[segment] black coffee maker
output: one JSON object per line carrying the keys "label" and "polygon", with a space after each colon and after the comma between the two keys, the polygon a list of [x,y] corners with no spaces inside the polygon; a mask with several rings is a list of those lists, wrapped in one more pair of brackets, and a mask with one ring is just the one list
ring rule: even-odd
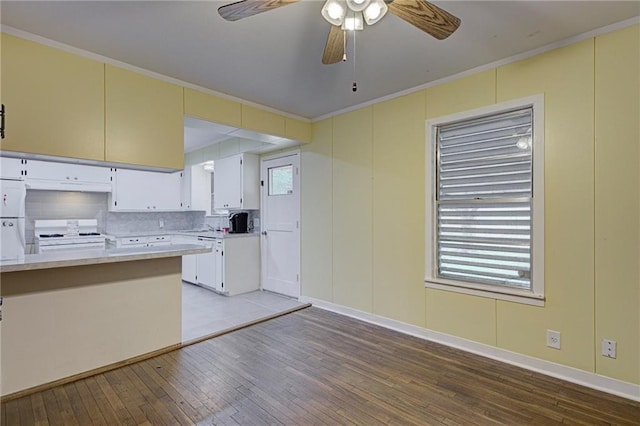
{"label": "black coffee maker", "polygon": [[229,218],[230,228],[229,233],[248,233],[248,212],[239,212],[230,214]]}

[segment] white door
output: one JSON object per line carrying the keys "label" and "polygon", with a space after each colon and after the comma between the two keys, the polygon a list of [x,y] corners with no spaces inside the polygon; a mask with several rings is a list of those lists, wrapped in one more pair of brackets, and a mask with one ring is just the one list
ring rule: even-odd
{"label": "white door", "polygon": [[263,289],[293,297],[300,297],[299,271],[300,257],[300,234],[299,230],[300,204],[299,171],[299,152],[275,158],[263,159],[261,164],[262,194],[261,230],[262,268],[262,285]]}

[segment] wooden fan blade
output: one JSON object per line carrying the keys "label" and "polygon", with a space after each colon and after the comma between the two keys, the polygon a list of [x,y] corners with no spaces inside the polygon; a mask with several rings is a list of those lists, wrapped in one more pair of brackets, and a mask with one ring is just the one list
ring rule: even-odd
{"label": "wooden fan blade", "polygon": [[299,0],[243,0],[237,2],[222,6],[218,8],[218,12],[225,20],[234,21],[284,6],[297,2]]}
{"label": "wooden fan blade", "polygon": [[388,6],[389,11],[409,23],[440,40],[444,39],[451,35],[459,26],[461,22],[459,18],[432,4],[424,0],[393,0]]}
{"label": "wooden fan blade", "polygon": [[344,33],[340,26],[331,25],[322,60],[322,64],[333,64],[342,61],[344,54],[345,42]]}

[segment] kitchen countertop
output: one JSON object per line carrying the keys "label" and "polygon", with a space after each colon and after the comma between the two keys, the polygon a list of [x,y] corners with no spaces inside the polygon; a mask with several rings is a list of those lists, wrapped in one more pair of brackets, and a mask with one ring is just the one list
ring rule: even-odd
{"label": "kitchen countertop", "polygon": [[123,233],[112,233],[107,235],[107,237],[116,238],[142,237],[149,236],[172,235],[177,235],[197,237],[218,238],[231,238],[246,237],[259,236],[259,233],[252,232],[250,233],[225,233],[221,231],[215,231],[207,229],[205,230],[170,230],[162,231],[164,230],[152,231],[134,231]]}
{"label": "kitchen countertop", "polygon": [[26,255],[24,259],[0,262],[0,272],[11,272],[64,267],[133,261],[172,257],[211,252],[211,247],[195,244],[173,244],[166,246],[142,247],[138,248],[100,249],[77,251],[56,251],[38,254]]}

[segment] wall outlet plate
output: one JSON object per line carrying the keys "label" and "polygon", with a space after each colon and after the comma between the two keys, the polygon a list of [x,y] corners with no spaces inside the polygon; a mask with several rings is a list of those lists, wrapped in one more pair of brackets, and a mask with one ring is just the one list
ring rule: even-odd
{"label": "wall outlet plate", "polygon": [[561,333],[558,331],[551,330],[547,330],[547,334],[546,345],[551,348],[558,349],[558,351],[561,347]]}
{"label": "wall outlet plate", "polygon": [[606,357],[616,359],[617,345],[616,341],[611,340],[607,339],[603,339],[602,342],[602,355]]}

